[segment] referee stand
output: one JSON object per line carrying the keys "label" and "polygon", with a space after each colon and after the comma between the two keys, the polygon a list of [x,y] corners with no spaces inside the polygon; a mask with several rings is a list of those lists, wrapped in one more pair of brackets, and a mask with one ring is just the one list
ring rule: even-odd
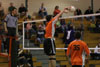
{"label": "referee stand", "polygon": [[[15,44],[14,43],[13,39],[16,40],[18,38],[16,37],[8,36],[4,36],[0,35],[0,56],[8,58],[8,67],[11,67],[15,64],[12,64],[12,59],[11,58],[12,54],[11,56],[12,52],[12,45],[17,45]],[[2,47],[2,39],[3,37],[11,39],[9,41],[9,54],[2,53],[1,51]],[[17,52],[16,50],[15,54]],[[16,63],[18,62],[13,62]],[[13,59],[15,59],[14,57]],[[17,65],[15,66],[17,67]],[[16,46],[16,48],[17,48],[17,47]],[[17,59],[17,56],[16,57]]]}

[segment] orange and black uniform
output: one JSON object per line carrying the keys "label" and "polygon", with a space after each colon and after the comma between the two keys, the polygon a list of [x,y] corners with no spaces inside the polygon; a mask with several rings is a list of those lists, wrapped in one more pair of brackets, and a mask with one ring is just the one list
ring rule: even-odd
{"label": "orange and black uniform", "polygon": [[67,52],[67,56],[71,55],[71,62],[72,66],[77,65],[78,65],[82,66],[83,64],[82,53],[85,51],[88,56],[90,53],[88,47],[86,43],[80,40],[75,40],[73,41],[69,44]]}
{"label": "orange and black uniform", "polygon": [[44,47],[44,52],[48,55],[55,55],[55,51],[56,53],[55,48],[54,36],[55,32],[55,24],[57,20],[57,18],[55,16],[54,18],[50,20],[47,24],[45,31],[46,33],[45,34]]}

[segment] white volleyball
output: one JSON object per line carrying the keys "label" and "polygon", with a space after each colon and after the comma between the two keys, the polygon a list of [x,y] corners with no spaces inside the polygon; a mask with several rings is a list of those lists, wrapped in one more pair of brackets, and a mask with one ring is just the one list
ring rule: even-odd
{"label": "white volleyball", "polygon": [[76,9],[74,6],[71,6],[70,9],[70,11],[74,12]]}

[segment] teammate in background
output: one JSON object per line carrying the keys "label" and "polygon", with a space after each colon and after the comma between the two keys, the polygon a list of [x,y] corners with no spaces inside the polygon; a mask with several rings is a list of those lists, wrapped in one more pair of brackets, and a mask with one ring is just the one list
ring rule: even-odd
{"label": "teammate in background", "polygon": [[[73,67],[82,67],[84,61],[83,60],[85,59],[82,59],[82,53],[85,51],[87,55],[86,58],[86,63],[88,63],[89,56],[90,52],[88,46],[87,45],[84,41],[80,40],[81,35],[80,32],[76,32],[75,35],[75,39],[77,40],[72,41],[69,45],[68,47],[67,54],[69,61],[72,66]],[[71,58],[71,62],[70,59],[69,58]]]}
{"label": "teammate in background", "polygon": [[61,15],[66,12],[67,14],[68,12],[69,11],[65,9],[62,11],[53,18],[53,16],[51,15],[46,16],[47,23],[45,31],[46,33],[45,34],[44,47],[44,52],[47,53],[45,54],[49,56],[49,67],[56,67],[56,60],[55,53],[56,55],[56,51],[55,47],[56,49],[54,39],[55,30],[55,26],[56,22]]}

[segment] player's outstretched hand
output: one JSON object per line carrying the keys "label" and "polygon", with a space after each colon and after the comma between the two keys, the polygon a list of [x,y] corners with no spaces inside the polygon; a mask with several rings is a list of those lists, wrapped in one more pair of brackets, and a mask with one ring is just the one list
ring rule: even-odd
{"label": "player's outstretched hand", "polygon": [[64,8],[64,13],[68,13],[69,12],[68,7],[66,8]]}

